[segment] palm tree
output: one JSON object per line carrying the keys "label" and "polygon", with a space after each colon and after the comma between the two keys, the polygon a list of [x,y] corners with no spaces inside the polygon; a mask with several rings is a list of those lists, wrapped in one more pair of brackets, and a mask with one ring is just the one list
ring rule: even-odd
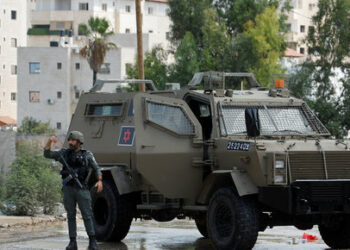
{"label": "palm tree", "polygon": [[80,51],[81,56],[86,58],[93,72],[93,84],[94,86],[97,78],[97,73],[101,71],[101,67],[104,63],[105,56],[107,51],[114,48],[118,48],[116,44],[107,41],[107,38],[114,34],[113,31],[108,31],[110,26],[108,22],[105,18],[91,17],[88,21],[88,26],[85,24],[79,24],[79,32],[89,37],[88,38],[87,45],[83,47]]}

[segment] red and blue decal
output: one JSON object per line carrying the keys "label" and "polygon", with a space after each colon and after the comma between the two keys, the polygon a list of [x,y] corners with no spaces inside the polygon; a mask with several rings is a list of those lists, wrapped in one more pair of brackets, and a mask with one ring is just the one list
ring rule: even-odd
{"label": "red and blue decal", "polygon": [[118,145],[121,146],[133,146],[133,143],[135,135],[135,127],[131,126],[124,126],[120,128],[122,129],[121,130]]}

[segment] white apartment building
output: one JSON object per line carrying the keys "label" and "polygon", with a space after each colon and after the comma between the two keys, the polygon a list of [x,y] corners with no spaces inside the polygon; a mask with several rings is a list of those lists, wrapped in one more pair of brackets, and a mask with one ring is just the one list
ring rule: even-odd
{"label": "white apartment building", "polygon": [[17,47],[27,46],[27,35],[26,35],[29,25],[29,14],[35,5],[34,0],[0,0],[0,116],[9,117],[13,119],[17,119]]}
{"label": "white apartment building", "polygon": [[[86,60],[80,56],[79,49],[70,47],[27,47],[18,49],[18,125],[22,122],[25,117],[32,117],[40,121],[45,122],[49,121],[52,128],[56,128],[58,133],[63,133],[67,132],[71,117],[74,111],[82,91],[88,91],[92,86],[92,72]],[[135,34],[116,34],[110,40],[119,45],[117,49],[108,51],[101,73],[98,74],[98,79],[121,79],[126,77],[126,70],[127,64],[133,64],[135,61],[137,46]],[[158,42],[156,34],[145,34],[143,38],[144,51],[150,50]]]}
{"label": "white apartment building", "polygon": [[304,41],[307,35],[309,29],[313,26],[312,17],[317,13],[318,9],[318,0],[292,0],[291,3],[293,7],[291,11],[288,16],[287,24],[289,28],[290,32],[287,37],[288,47],[296,51],[301,54],[307,54],[307,47]]}
{"label": "white apartment building", "polygon": [[[88,19],[92,16],[95,17],[105,17],[109,22],[114,33],[136,33],[135,0],[17,0],[0,0],[0,116],[8,116],[13,119],[17,119],[17,103],[18,99],[17,88],[17,58],[22,59],[17,54],[17,47],[44,47],[57,46],[60,32],[72,30],[74,35],[74,43],[81,47],[84,43],[84,37],[79,34],[78,26],[83,23],[87,24]],[[150,34],[156,38],[158,44],[162,44],[165,47],[169,46],[166,38],[170,28],[170,20],[167,14],[168,5],[166,0],[142,0],[143,24],[143,31]],[[134,53],[124,53],[128,49],[124,48],[123,51],[126,62],[132,57],[132,64],[135,57]],[[124,63],[120,70],[125,71]],[[119,71],[118,76],[123,76]]]}
{"label": "white apartment building", "polygon": [[[45,47],[50,46],[50,42],[57,42],[59,38],[59,34],[61,30],[73,30],[75,43],[79,44],[82,37],[79,33],[79,24],[87,24],[89,17],[103,17],[107,19],[112,29],[116,33],[136,33],[136,25],[135,0],[36,0],[36,8],[32,12],[31,22],[32,28],[28,30],[28,46],[35,47]],[[142,0],[143,26],[143,33],[153,33],[160,37],[161,42],[164,46],[168,45],[166,37],[170,28],[170,19],[167,15],[168,7],[167,0]]]}

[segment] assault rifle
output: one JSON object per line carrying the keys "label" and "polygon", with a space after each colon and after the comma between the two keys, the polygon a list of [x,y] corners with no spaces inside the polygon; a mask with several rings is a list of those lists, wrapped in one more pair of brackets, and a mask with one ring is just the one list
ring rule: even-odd
{"label": "assault rifle", "polygon": [[79,187],[79,188],[83,189],[83,186],[78,178],[78,174],[71,168],[63,157],[61,153],[59,153],[61,159],[65,168],[67,169],[68,175],[62,182],[62,183],[64,187],[67,183],[73,179],[77,184]]}

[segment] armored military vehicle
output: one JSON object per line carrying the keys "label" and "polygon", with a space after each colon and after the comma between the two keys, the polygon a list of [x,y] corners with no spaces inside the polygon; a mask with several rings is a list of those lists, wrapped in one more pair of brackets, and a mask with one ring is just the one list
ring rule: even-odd
{"label": "armored military vehicle", "polygon": [[[348,142],[332,139],[329,132],[304,101],[290,96],[280,81],[277,87],[270,90],[261,87],[252,74],[208,72],[196,74],[186,89],[158,91],[150,81],[100,81],[88,92],[81,96],[70,125],[70,130],[80,130],[86,135],[85,147],[93,152],[103,172],[104,191],[98,194],[91,188],[97,236],[100,241],[121,240],[127,235],[133,218],[152,219],[162,222],[176,219],[193,218],[202,236],[210,238],[215,249],[251,249],[255,244],[259,231],[264,231],[267,227],[291,225],[303,230],[318,226],[324,241],[332,248],[350,248],[350,154]],[[252,89],[243,91],[227,89],[224,84],[241,77]],[[123,90],[124,84],[146,83],[147,92],[128,92]],[[94,182],[92,175],[90,184]]]}

